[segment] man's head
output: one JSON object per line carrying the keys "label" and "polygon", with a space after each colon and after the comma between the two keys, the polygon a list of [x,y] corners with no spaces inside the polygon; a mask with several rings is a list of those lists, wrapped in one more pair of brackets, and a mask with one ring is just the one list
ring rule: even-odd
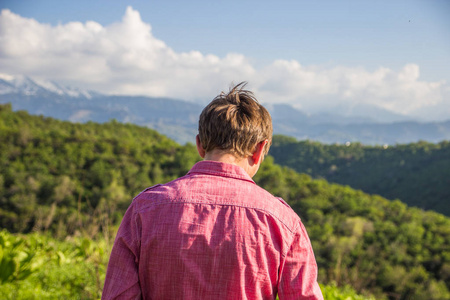
{"label": "man's head", "polygon": [[215,98],[204,108],[200,116],[199,123],[199,134],[198,139],[205,152],[207,153],[213,150],[220,150],[236,157],[241,158],[252,156],[257,145],[264,142],[264,147],[263,151],[265,155],[268,153],[272,140],[272,122],[271,117],[267,110],[259,103],[251,91],[244,90],[246,83],[242,82],[234,87],[233,86],[227,94],[223,92]]}

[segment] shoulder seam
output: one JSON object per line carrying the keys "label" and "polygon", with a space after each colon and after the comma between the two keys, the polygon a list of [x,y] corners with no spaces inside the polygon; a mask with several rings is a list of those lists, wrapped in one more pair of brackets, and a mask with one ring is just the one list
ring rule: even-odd
{"label": "shoulder seam", "polygon": [[139,196],[147,191],[162,185],[163,184],[158,184],[154,185],[150,187],[148,187],[142,191],[132,199],[132,201],[133,203],[135,199],[139,197]]}

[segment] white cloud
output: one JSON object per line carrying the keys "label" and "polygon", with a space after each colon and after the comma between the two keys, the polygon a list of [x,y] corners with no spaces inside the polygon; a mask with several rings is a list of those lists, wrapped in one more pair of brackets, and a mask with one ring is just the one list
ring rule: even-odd
{"label": "white cloud", "polygon": [[286,102],[311,110],[343,104],[365,103],[388,109],[394,112],[419,116],[425,111],[431,115],[444,117],[450,114],[450,85],[444,81],[434,82],[420,81],[419,65],[409,63],[397,72],[383,66],[372,72],[360,67],[348,67],[340,66],[325,68],[318,66],[303,66],[297,61],[277,60],[265,67],[256,69],[245,56],[235,53],[230,53],[224,57],[203,54],[197,51],[177,53],[162,41],[153,36],[150,24],[143,22],[138,11],[128,7],[122,21],[106,26],[90,21],[85,23],[75,22],[53,26],[22,17],[7,10],[2,10],[0,17],[0,72],[11,74],[23,74],[108,93],[175,97],[189,100],[210,99],[232,82],[249,81],[250,87],[263,102]]}
{"label": "white cloud", "polygon": [[419,67],[414,64],[408,64],[398,72],[382,67],[372,72],[366,70],[362,68],[336,67],[328,69],[320,69],[316,67],[303,67],[296,61],[277,61],[265,68],[263,75],[265,79],[261,86],[261,91],[267,99],[301,105],[305,109],[315,110],[325,107],[333,107],[340,104],[348,104],[363,103],[377,106],[401,114],[409,114],[420,116],[420,109],[426,107],[434,107],[444,104],[445,97],[449,98],[448,85],[445,81],[433,82],[419,81]]}
{"label": "white cloud", "polygon": [[130,94],[177,97],[187,99],[194,99],[213,95],[223,87],[223,83],[252,77],[255,71],[245,57],[239,54],[229,54],[223,58],[212,55],[204,55],[197,51],[185,53],[176,53],[162,41],[155,38],[152,34],[150,25],[143,22],[138,11],[128,7],[122,21],[105,27],[95,22],[72,22],[64,25],[52,26],[41,24],[34,20],[21,17],[8,10],[2,10],[0,17],[0,63],[2,72],[13,74],[25,74],[29,76],[44,78],[109,93]]}

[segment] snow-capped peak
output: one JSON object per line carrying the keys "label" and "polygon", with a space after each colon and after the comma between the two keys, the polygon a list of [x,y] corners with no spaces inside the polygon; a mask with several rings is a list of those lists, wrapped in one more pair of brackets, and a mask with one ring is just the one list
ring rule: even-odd
{"label": "snow-capped peak", "polygon": [[8,74],[0,74],[0,94],[6,94],[17,93],[27,95],[36,95],[42,93],[51,93],[56,94],[61,96],[65,96],[73,98],[84,98],[91,99],[94,93],[92,92],[75,88],[63,86],[53,81],[46,80],[28,77],[23,75],[17,75],[13,76]]}

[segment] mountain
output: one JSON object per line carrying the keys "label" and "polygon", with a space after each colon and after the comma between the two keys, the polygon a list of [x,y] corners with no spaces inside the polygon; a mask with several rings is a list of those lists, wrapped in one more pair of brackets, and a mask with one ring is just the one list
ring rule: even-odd
{"label": "mountain", "polygon": [[8,77],[2,76],[0,80],[0,103],[11,103],[14,110],[25,110],[33,114],[39,114],[73,122],[85,122],[89,121],[106,122],[112,119],[125,123],[132,123],[152,128],[182,144],[195,141],[195,136],[197,129],[198,117],[203,107],[194,103],[174,99],[132,96],[112,96],[90,91],[61,86],[53,82],[37,81],[24,76]]}
{"label": "mountain", "polygon": [[[429,122],[427,123],[407,120],[387,123],[381,123],[378,121],[368,121],[363,116],[359,117],[350,114],[346,117],[338,114],[325,113],[318,113],[309,115],[289,105],[269,105],[268,109],[272,116],[274,129],[274,133],[294,137],[300,140],[312,140],[327,144],[344,144],[348,142],[358,142],[369,145],[382,145],[386,144],[390,145],[401,144],[416,142],[421,140],[436,143],[441,141],[450,139],[450,120],[445,122]],[[405,117],[387,113],[382,114],[380,109],[374,109],[374,115],[377,111],[385,118],[400,119]],[[365,109],[370,109],[370,106],[366,106]]]}
{"label": "mountain", "polygon": [[81,89],[63,86],[55,82],[51,81],[32,79],[26,76],[21,75],[15,76],[11,76],[0,74],[0,95],[15,94],[33,96],[50,96],[54,94],[65,97],[80,98],[91,99],[92,97],[100,94],[92,91],[82,90]]}
{"label": "mountain", "polygon": [[[107,95],[71,87],[66,87],[54,82],[34,79],[24,76],[12,76],[0,75],[0,103],[11,103],[14,110],[26,110],[33,114],[40,114],[74,122],[85,122],[90,121],[105,122],[111,119],[126,123],[132,123],[152,128],[182,144],[194,141],[197,130],[198,117],[204,105],[176,99],[136,96],[127,96]],[[437,142],[450,139],[450,121],[421,123],[368,105],[358,105],[351,107],[336,107],[326,111],[309,114],[286,104],[266,104],[272,116],[274,127],[274,133],[291,136],[300,139],[314,140],[327,144],[353,142],[359,142],[369,145],[395,144],[421,141]]]}
{"label": "mountain", "polygon": [[325,178],[327,181],[349,186],[355,189],[359,189],[367,193],[380,195],[389,199],[399,199],[406,204],[428,210],[432,210],[450,216],[450,188],[450,141],[445,141],[435,144],[422,142],[391,146],[365,146],[358,143],[350,143],[346,145],[327,145],[309,141],[296,141],[295,139],[283,136],[275,136],[269,153],[274,159],[275,163],[292,168],[298,172],[307,174],[315,178]]}
{"label": "mountain", "polygon": [[321,111],[315,114],[318,118],[323,118],[322,122],[326,122],[331,120],[334,123],[344,124],[365,123],[388,123],[410,121],[414,121],[413,118],[403,115],[398,114],[376,106],[367,104],[359,103],[360,104],[344,105],[337,105]]}

